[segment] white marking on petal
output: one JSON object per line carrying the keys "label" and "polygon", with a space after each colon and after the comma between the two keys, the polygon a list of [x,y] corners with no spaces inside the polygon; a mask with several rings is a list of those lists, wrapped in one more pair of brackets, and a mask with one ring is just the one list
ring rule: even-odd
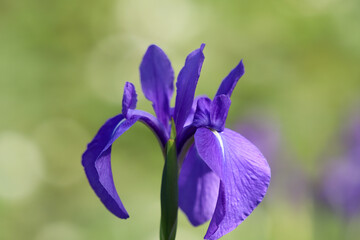
{"label": "white marking on petal", "polygon": [[219,141],[222,152],[223,160],[225,160],[225,156],[224,149],[223,141],[220,135],[220,133],[215,130],[212,129],[211,131],[212,131],[218,140]]}
{"label": "white marking on petal", "polygon": [[117,131],[119,127],[119,126],[127,119],[125,118],[121,120],[114,129],[112,135],[113,137],[116,131]]}

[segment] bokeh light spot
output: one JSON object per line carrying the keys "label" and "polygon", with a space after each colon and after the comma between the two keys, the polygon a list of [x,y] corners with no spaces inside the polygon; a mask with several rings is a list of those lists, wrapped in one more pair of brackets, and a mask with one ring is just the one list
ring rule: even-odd
{"label": "bokeh light spot", "polygon": [[37,146],[30,140],[20,134],[12,132],[4,132],[0,134],[0,197],[9,200],[21,199],[32,193],[36,188],[40,182],[43,171],[42,159],[41,154]]}
{"label": "bokeh light spot", "polygon": [[82,240],[83,238],[81,233],[77,228],[77,227],[69,223],[63,222],[57,222],[59,223],[54,223],[47,225],[42,229],[40,231],[35,239],[36,240]]}
{"label": "bokeh light spot", "polygon": [[45,173],[46,181],[59,186],[67,186],[74,183],[79,180],[82,176],[81,156],[90,138],[89,134],[76,122],[70,119],[56,119],[54,120],[50,120],[40,125],[35,131],[35,137],[44,154],[46,171]]}

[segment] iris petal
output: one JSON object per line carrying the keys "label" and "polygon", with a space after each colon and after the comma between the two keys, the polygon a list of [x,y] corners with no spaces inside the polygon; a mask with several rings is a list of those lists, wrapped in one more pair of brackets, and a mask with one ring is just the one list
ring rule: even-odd
{"label": "iris petal", "polygon": [[195,226],[202,224],[210,219],[214,212],[217,199],[219,184],[220,181],[218,176],[207,166],[199,156],[194,145],[191,146],[182,166],[179,176],[179,206],[187,216],[190,222]]}
{"label": "iris petal", "polygon": [[153,131],[157,137],[162,147],[164,148],[169,137],[169,133],[167,129],[165,129],[164,125],[155,117],[149,113],[140,110],[134,109],[136,108],[137,96],[136,92],[135,87],[132,83],[126,82],[124,89],[122,104],[122,112],[124,116],[128,119],[132,117],[136,117]]}
{"label": "iris petal", "polygon": [[173,69],[169,60],[166,55],[159,47],[155,45],[151,45],[147,50],[144,56],[140,66],[140,73],[142,89],[145,96],[148,100],[152,101],[154,110],[158,118],[163,125],[167,128],[169,127],[170,115],[170,100],[172,96],[173,92],[173,88],[174,74]]}
{"label": "iris petal", "polygon": [[206,97],[205,97],[198,99],[197,104],[197,105],[193,120],[193,125],[197,127],[208,126],[211,124],[210,117],[210,109],[212,101],[208,98]]}
{"label": "iris petal", "polygon": [[176,130],[179,135],[186,121],[188,116],[191,111],[195,93],[196,86],[199,78],[202,65],[204,60],[203,49],[205,46],[203,43],[200,48],[195,50],[188,55],[185,62],[185,65],[180,72],[178,78],[176,85],[177,87],[177,93],[174,112],[174,119],[176,126]]}
{"label": "iris petal", "polygon": [[128,118],[134,117],[138,118],[139,121],[143,123],[152,130],[152,131],[155,135],[159,141],[162,148],[164,148],[169,138],[169,133],[165,128],[163,124],[161,124],[157,118],[151,114],[141,110],[133,109],[135,110],[129,109],[128,112]]}
{"label": "iris petal", "polygon": [[189,113],[186,122],[185,120],[184,128],[188,126],[193,123],[195,113],[197,106],[199,100],[203,98],[208,98],[208,97],[204,95],[199,95],[201,96],[196,96],[193,102],[191,109]]}
{"label": "iris petal", "polygon": [[211,126],[209,126],[217,131],[222,132],[224,129],[226,120],[231,103],[230,97],[226,95],[219,95],[214,98],[214,99],[211,104],[210,111],[210,116]]}
{"label": "iris petal", "polygon": [[122,103],[122,114],[123,112],[124,116],[127,116],[128,109],[135,109],[136,107],[137,100],[137,96],[136,92],[135,87],[132,83],[128,82],[126,82],[124,88],[123,98]]}
{"label": "iris petal", "polygon": [[109,211],[118,217],[125,219],[129,217],[129,216],[116,190],[111,169],[111,146],[113,142],[133,125],[138,120],[137,116],[128,120],[121,114],[108,120],[100,129],[92,141],[88,145],[87,149],[82,156],[82,163],[89,182],[94,191]]}
{"label": "iris petal", "polygon": [[206,128],[199,128],[195,134],[195,144],[200,157],[220,178],[220,185],[218,199],[215,211],[204,239],[216,240],[236,228],[255,208],[262,200],[267,190],[270,180],[271,175],[268,163],[258,149],[251,143],[239,134],[226,128],[222,133],[214,132]]}
{"label": "iris petal", "polygon": [[213,101],[206,97],[199,98],[197,102],[197,107],[193,119],[193,125],[196,127],[207,127],[213,129],[220,132],[224,130],[226,120],[231,103],[230,96],[222,94],[215,97]]}
{"label": "iris petal", "polygon": [[138,121],[142,122],[152,130],[158,138],[163,149],[168,139],[168,135],[163,126],[155,117],[148,113],[138,110],[128,109],[127,118],[122,114],[116,116],[108,120],[100,129],[92,141],[88,145],[87,149],[82,156],[82,163],[89,182],[94,191],[109,211],[118,217],[125,219],[129,217],[127,212],[121,201],[114,184],[111,166],[111,149],[113,142]]}
{"label": "iris petal", "polygon": [[215,96],[217,96],[223,94],[230,96],[231,96],[232,93],[239,79],[243,76],[245,72],[244,67],[242,60],[241,60],[239,64],[232,70],[226,78],[224,78]]}

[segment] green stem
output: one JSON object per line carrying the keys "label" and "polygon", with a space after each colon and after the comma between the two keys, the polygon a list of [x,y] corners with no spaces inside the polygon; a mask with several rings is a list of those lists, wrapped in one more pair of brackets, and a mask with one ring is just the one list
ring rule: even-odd
{"label": "green stem", "polygon": [[161,188],[161,215],[160,236],[160,240],[175,240],[177,227],[178,200],[178,168],[176,146],[174,139],[170,139],[166,146],[165,153],[166,151],[165,162],[163,172]]}

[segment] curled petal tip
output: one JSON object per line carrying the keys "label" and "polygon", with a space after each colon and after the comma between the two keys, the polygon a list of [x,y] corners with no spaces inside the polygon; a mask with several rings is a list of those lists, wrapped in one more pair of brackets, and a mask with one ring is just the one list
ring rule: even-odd
{"label": "curled petal tip", "polygon": [[134,109],[136,108],[137,100],[137,94],[135,88],[135,87],[132,83],[128,82],[126,82],[124,88],[123,98],[122,103],[122,112],[126,118],[129,108],[130,109]]}

